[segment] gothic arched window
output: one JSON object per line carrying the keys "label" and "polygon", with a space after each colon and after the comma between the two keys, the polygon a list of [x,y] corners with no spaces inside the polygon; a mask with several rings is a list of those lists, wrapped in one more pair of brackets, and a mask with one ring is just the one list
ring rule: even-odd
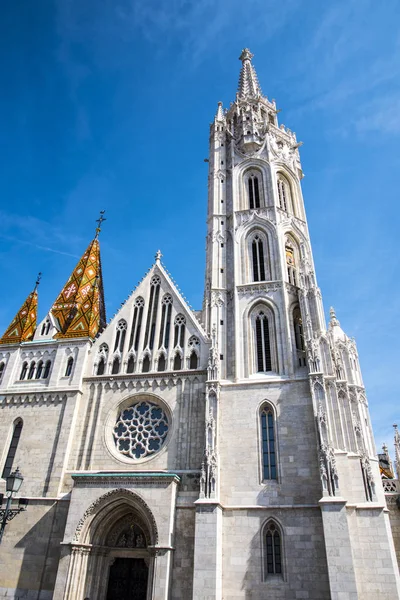
{"label": "gothic arched window", "polygon": [[255,319],[255,334],[256,358],[257,372],[267,372],[272,371],[272,365],[270,339],[269,321],[264,311],[260,310]]}
{"label": "gothic arched window", "polygon": [[144,304],[144,300],[142,297],[138,297],[135,301],[134,306],[134,311],[130,338],[129,345],[129,350],[133,347],[136,353],[139,347],[139,343],[141,328],[143,317]]}
{"label": "gothic arched window", "polygon": [[48,360],[45,365],[43,374],[43,378],[46,379],[49,377],[50,369],[51,365],[51,361],[49,360]]}
{"label": "gothic arched window", "polygon": [[154,345],[155,330],[159,299],[161,281],[159,276],[156,275],[152,277],[150,284],[150,297],[146,325],[144,344],[144,349],[148,347],[152,350]]}
{"label": "gothic arched window", "polygon": [[306,365],[306,358],[303,326],[302,319],[299,307],[295,307],[293,311],[293,327],[298,364],[301,367]]}
{"label": "gothic arched window", "polygon": [[142,372],[145,373],[150,371],[150,359],[149,355],[146,355],[143,360],[142,367]]}
{"label": "gothic arched window", "polygon": [[271,520],[265,526],[263,531],[265,560],[265,578],[271,575],[283,575],[282,554],[282,535],[276,523]]}
{"label": "gothic arched window", "polygon": [[135,364],[135,359],[133,355],[130,355],[128,360],[127,367],[127,373],[132,373],[134,372]]}
{"label": "gothic arched window", "polygon": [[28,363],[25,361],[22,366],[20,377],[20,380],[24,380],[26,378],[28,367]]}
{"label": "gothic arched window", "polygon": [[288,280],[292,285],[296,286],[298,285],[297,276],[297,267],[296,260],[295,243],[291,239],[287,238],[285,244],[285,251],[286,261]]}
{"label": "gothic arched window", "polygon": [[174,359],[173,365],[173,369],[174,371],[183,369],[182,368],[182,359],[180,354],[178,353],[176,353]]}
{"label": "gothic arched window", "polygon": [[197,369],[198,367],[198,358],[197,353],[193,350],[190,355],[189,366],[190,369]]}
{"label": "gothic arched window", "polygon": [[258,176],[252,173],[248,177],[247,185],[248,185],[249,204],[249,208],[252,209],[260,208],[260,196],[259,181]]}
{"label": "gothic arched window", "polygon": [[122,354],[123,350],[125,341],[127,326],[127,324],[125,320],[121,320],[118,323],[114,347],[114,351],[119,350]]}
{"label": "gothic arched window", "polygon": [[169,346],[170,328],[171,322],[172,306],[173,300],[171,294],[166,294],[162,300],[162,311],[160,332],[159,339],[159,348],[163,347],[167,350]]}
{"label": "gothic arched window", "polygon": [[271,406],[265,405],[262,409],[260,414],[261,422],[262,455],[262,480],[276,480],[277,478],[276,443],[275,436],[275,419],[273,410]]}
{"label": "gothic arched window", "polygon": [[22,419],[18,419],[14,424],[14,429],[12,437],[7,456],[3,470],[2,478],[7,478],[11,473],[15,456],[20,438],[21,433],[23,425]]}
{"label": "gothic arched window", "polygon": [[39,379],[42,377],[43,369],[43,361],[39,361],[39,362],[37,366],[35,378],[38,379]]}
{"label": "gothic arched window", "polygon": [[265,271],[265,267],[264,248],[263,243],[260,237],[257,234],[252,241],[252,255],[253,277],[253,281],[266,281]]}
{"label": "gothic arched window", "polygon": [[6,363],[2,362],[0,364],[0,381],[1,381],[5,368],[5,364]]}
{"label": "gothic arched window", "polygon": [[28,379],[32,379],[34,376],[36,365],[35,361],[32,361],[30,365],[30,366],[28,374]]}
{"label": "gothic arched window", "polygon": [[68,357],[70,358],[68,359],[65,373],[65,376],[68,377],[70,376],[72,372],[73,364],[74,361],[72,357]]}
{"label": "gothic arched window", "polygon": [[175,319],[174,343],[174,347],[180,346],[183,350],[184,345],[185,333],[185,328],[186,320],[183,314],[178,314]]}
{"label": "gothic arched window", "polygon": [[105,371],[105,361],[104,357],[101,357],[98,363],[97,370],[97,375],[103,375]]}
{"label": "gothic arched window", "polygon": [[159,358],[158,361],[158,369],[156,369],[160,372],[162,372],[166,370],[166,358],[164,354],[162,353]]}
{"label": "gothic arched window", "polygon": [[279,173],[278,175],[277,182],[278,193],[279,207],[286,212],[291,212],[292,201],[291,194],[291,190],[290,185],[288,181],[283,175]]}
{"label": "gothic arched window", "polygon": [[120,369],[120,361],[118,357],[115,357],[112,364],[112,369],[111,373],[114,374],[118,374]]}

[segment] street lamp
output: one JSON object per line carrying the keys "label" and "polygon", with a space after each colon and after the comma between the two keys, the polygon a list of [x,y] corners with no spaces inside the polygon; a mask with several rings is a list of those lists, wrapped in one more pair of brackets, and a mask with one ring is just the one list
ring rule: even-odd
{"label": "street lamp", "polygon": [[28,503],[27,499],[21,498],[20,497],[17,509],[11,509],[12,498],[14,494],[18,492],[24,479],[18,468],[6,478],[6,491],[8,495],[5,509],[1,509],[3,498],[3,494],[0,494],[0,517],[1,521],[0,528],[0,543],[1,543],[5,528],[8,522],[12,520],[16,515],[25,510]]}

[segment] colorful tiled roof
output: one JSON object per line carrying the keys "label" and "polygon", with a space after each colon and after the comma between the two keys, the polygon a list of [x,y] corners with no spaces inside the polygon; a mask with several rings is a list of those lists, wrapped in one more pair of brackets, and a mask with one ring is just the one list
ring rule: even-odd
{"label": "colorful tiled roof", "polygon": [[89,245],[86,251],[76,266],[51,309],[52,314],[58,320],[59,332],[56,337],[61,338],[89,337],[93,339],[106,324],[99,241],[96,237]]}
{"label": "colorful tiled roof", "polygon": [[21,307],[8,328],[4,334],[0,339],[0,344],[18,343],[28,341],[32,339],[36,330],[38,299],[37,287],[39,282],[39,278],[34,289],[29,295]]}

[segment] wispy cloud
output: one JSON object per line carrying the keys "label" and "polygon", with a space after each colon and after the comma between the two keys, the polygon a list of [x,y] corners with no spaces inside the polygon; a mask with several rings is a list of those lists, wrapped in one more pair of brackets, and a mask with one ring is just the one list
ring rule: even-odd
{"label": "wispy cloud", "polygon": [[23,245],[27,245],[43,251],[50,252],[79,259],[79,256],[77,255],[66,252],[49,247],[34,243],[29,241],[16,238],[16,237],[0,234],[0,238]]}

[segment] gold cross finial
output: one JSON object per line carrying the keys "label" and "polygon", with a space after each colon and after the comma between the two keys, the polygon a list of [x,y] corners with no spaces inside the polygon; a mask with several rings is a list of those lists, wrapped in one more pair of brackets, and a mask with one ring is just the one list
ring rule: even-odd
{"label": "gold cross finial", "polygon": [[102,224],[106,219],[104,216],[105,210],[101,210],[99,219],[96,220],[97,226],[95,234],[95,239],[97,239],[99,234],[101,230],[101,226]]}

